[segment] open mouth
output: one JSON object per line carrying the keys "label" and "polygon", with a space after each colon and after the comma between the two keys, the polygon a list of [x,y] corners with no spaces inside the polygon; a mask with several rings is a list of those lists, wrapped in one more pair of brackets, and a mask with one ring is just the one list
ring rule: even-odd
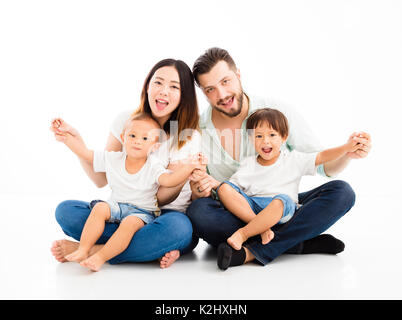
{"label": "open mouth", "polygon": [[267,147],[263,147],[262,150],[264,154],[270,154],[272,152],[272,148]]}
{"label": "open mouth", "polygon": [[234,100],[234,96],[232,96],[232,97],[228,99],[224,102],[220,102],[219,104],[226,108],[230,108],[232,105]]}
{"label": "open mouth", "polygon": [[157,99],[155,100],[156,102],[156,106],[158,110],[162,110],[166,108],[169,103],[165,100],[161,99]]}

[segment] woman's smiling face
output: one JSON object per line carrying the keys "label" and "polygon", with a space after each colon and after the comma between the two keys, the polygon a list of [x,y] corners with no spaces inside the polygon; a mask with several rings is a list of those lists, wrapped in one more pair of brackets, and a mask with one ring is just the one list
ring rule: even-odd
{"label": "woman's smiling face", "polygon": [[158,122],[164,122],[169,118],[171,114],[178,106],[180,102],[181,96],[180,79],[177,70],[171,66],[165,66],[167,67],[162,67],[156,70],[149,83],[147,92],[148,94],[148,101],[154,118],[158,120]]}

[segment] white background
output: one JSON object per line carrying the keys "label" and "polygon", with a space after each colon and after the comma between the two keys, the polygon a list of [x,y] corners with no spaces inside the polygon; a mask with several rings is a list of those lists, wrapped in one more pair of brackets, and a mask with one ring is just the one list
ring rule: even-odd
{"label": "white background", "polygon": [[[63,237],[54,219],[55,205],[66,198],[88,200],[110,193],[107,188],[99,190],[86,177],[74,156],[55,140],[49,130],[51,118],[60,116],[80,130],[88,146],[97,149],[104,147],[112,120],[120,111],[137,108],[143,82],[148,72],[157,61],[170,57],[183,60],[191,67],[196,58],[209,47],[218,46],[228,50],[241,70],[243,88],[249,93],[275,97],[288,103],[300,112],[319,136],[324,146],[329,147],[343,143],[352,132],[361,130],[372,134],[373,148],[368,158],[355,161],[338,177],[349,182],[357,193],[357,202],[351,214],[336,227],[353,252],[353,241],[358,240],[365,255],[356,262],[356,255],[338,255],[346,259],[346,277],[353,278],[352,285],[331,295],[331,283],[326,292],[329,297],[402,297],[401,293],[378,278],[388,273],[389,280],[402,282],[399,272],[401,266],[399,228],[401,211],[398,203],[401,189],[399,111],[402,105],[402,3],[398,1],[194,1],[82,1],[0,1],[0,8],[0,166],[0,197],[2,204],[0,246],[8,248],[0,257],[0,267],[9,284],[0,289],[2,298],[73,297],[55,285],[68,271],[49,258],[48,248],[55,236]],[[371,296],[362,284],[366,278],[357,276],[374,262],[384,261],[386,267],[374,274],[366,273],[367,278],[383,286]],[[32,271],[19,286],[13,276],[19,268]],[[323,177],[305,178],[302,189],[323,183]],[[246,274],[269,275],[269,268],[254,268]],[[36,291],[34,279],[50,284],[41,291]],[[201,111],[206,107],[205,97],[197,90]],[[292,259],[283,259],[283,264],[296,265]],[[206,259],[208,264],[216,272],[213,259]],[[201,256],[204,249],[202,242],[197,249]],[[34,266],[46,273],[39,277]],[[28,258],[21,253],[22,249],[31,252]],[[300,294],[293,297],[320,297]],[[276,298],[259,294],[256,298]],[[209,298],[207,294],[192,297]],[[29,260],[29,267],[20,265]],[[279,263],[273,265],[281,272]]]}

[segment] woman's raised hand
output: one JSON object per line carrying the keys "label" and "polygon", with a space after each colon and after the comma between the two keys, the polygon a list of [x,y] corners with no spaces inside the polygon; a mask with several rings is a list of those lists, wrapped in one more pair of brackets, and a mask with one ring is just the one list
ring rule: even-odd
{"label": "woman's raised hand", "polygon": [[61,142],[65,142],[66,139],[68,134],[69,134],[74,137],[78,137],[79,135],[78,131],[74,128],[65,122],[63,119],[59,118],[54,118],[51,123],[50,130],[54,133],[56,140]]}

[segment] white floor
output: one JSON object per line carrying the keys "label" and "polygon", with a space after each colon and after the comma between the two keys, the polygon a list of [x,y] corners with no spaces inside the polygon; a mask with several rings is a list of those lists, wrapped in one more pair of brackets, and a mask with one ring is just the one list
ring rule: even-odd
{"label": "white floor", "polygon": [[327,255],[283,255],[265,267],[253,263],[221,272],[216,265],[216,252],[202,240],[193,253],[183,257],[168,269],[160,269],[157,262],[137,264],[105,265],[100,272],[93,273],[74,263],[59,263],[53,259],[49,249],[52,241],[64,237],[54,218],[54,209],[59,201],[59,197],[8,195],[2,194],[0,198],[4,215],[0,237],[0,299],[206,299],[402,299],[402,268],[400,230],[400,206],[390,199],[384,198],[373,203],[369,198],[360,197],[352,211],[328,231],[346,242],[346,250],[337,256]]}

